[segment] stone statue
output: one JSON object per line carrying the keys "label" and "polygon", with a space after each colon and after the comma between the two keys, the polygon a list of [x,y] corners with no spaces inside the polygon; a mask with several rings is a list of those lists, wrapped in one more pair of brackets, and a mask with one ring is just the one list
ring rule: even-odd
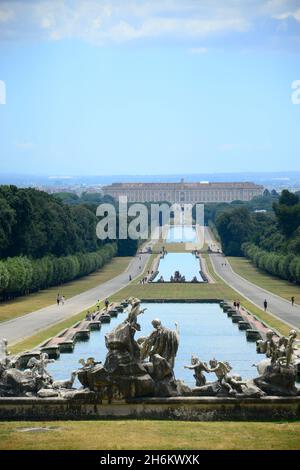
{"label": "stone statue", "polygon": [[137,330],[140,330],[140,326],[137,322],[137,317],[146,311],[146,308],[142,309],[140,309],[140,303],[141,303],[140,299],[134,298],[129,299],[129,301],[131,305],[131,309],[128,314],[126,321],[133,325]]}
{"label": "stone statue", "polygon": [[222,383],[223,380],[226,376],[232,369],[232,368],[229,363],[225,361],[223,362],[214,358],[208,362],[211,368],[207,371],[212,372],[214,372],[216,375],[219,382]]}
{"label": "stone statue", "polygon": [[5,361],[8,355],[9,355],[8,348],[8,343],[6,339],[4,338],[2,339],[0,339],[0,361]]}
{"label": "stone statue", "polygon": [[266,340],[259,340],[257,343],[257,351],[261,353],[265,353],[267,358],[270,358],[272,364],[276,361],[278,354],[278,346],[274,340],[274,333],[271,329],[266,332]]}
{"label": "stone statue", "polygon": [[41,359],[35,359],[37,358],[33,357],[29,360],[27,364],[27,369],[24,371],[28,373],[30,371],[34,377],[38,377],[41,378],[47,382],[51,383],[52,379],[50,375],[47,370],[47,365],[56,361],[53,359],[49,359],[49,357],[47,353],[41,353],[40,358]]}
{"label": "stone statue", "polygon": [[90,357],[86,359],[88,360],[84,360],[82,357],[79,361],[80,364],[85,368],[93,367],[98,364],[101,364],[101,362],[96,362],[94,358],[92,357]]}
{"label": "stone statue", "polygon": [[298,391],[295,385],[297,374],[296,367],[294,361],[295,342],[297,335],[296,330],[291,330],[287,338],[281,337],[278,341],[273,355],[268,364],[268,358],[257,365],[260,376],[254,379],[253,381],[257,387],[258,387],[268,395],[289,396],[294,396],[298,394]]}
{"label": "stone statue", "polygon": [[288,337],[284,343],[284,356],[282,356],[278,358],[278,363],[279,361],[280,365],[284,365],[288,368],[293,362],[294,356],[294,352],[297,348],[294,347],[297,334],[296,330],[292,329],[290,332]]}
{"label": "stone statue", "polygon": [[157,354],[166,359],[170,365],[173,370],[179,343],[179,333],[178,326],[175,322],[176,330],[171,330],[163,326],[159,319],[154,319],[152,323],[154,330],[144,342],[143,342],[141,350],[141,358],[145,360],[148,356],[151,363],[153,355]]}
{"label": "stone statue", "polygon": [[196,380],[196,387],[200,387],[206,384],[206,379],[203,373],[204,372],[209,372],[208,368],[207,363],[200,361],[198,357],[196,356],[192,356],[191,359],[191,365],[187,365],[183,367],[194,371],[194,377]]}
{"label": "stone statue", "polygon": [[74,382],[77,375],[77,371],[73,371],[71,374],[71,375],[70,379],[65,380],[61,380],[53,381],[52,386],[53,389],[72,389],[73,387]]}

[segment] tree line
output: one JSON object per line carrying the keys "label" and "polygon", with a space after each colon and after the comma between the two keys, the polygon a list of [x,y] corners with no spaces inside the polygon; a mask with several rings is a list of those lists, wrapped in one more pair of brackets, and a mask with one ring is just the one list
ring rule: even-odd
{"label": "tree line", "polygon": [[251,205],[244,204],[240,206],[226,207],[216,215],[214,222],[218,232],[225,255],[234,256],[247,256],[259,268],[271,274],[293,282],[300,282],[300,206],[299,195],[283,190],[279,197],[273,201],[271,210],[263,212],[250,210]]}
{"label": "tree line", "polygon": [[295,256],[291,254],[282,254],[274,252],[268,252],[259,248],[259,247],[252,243],[244,243],[242,246],[242,250],[245,256],[251,260],[256,267],[270,274],[292,282],[300,283],[300,256]]}
{"label": "tree line", "polygon": [[69,205],[70,197],[65,201],[59,197],[31,188],[18,188],[12,185],[2,185],[0,189],[0,297],[4,299],[26,294],[37,290],[64,283],[88,274],[100,268],[120,251],[122,255],[127,256],[133,253],[137,245],[128,247],[125,242],[120,247],[117,240],[98,240],[96,233],[96,226],[98,222],[96,215],[96,207],[102,200],[100,195],[76,197],[76,204]]}
{"label": "tree line", "polygon": [[83,253],[57,257],[51,255],[36,259],[33,259],[26,256],[20,256],[10,257],[0,261],[0,295],[2,299],[9,299],[19,295],[28,294],[35,291],[64,283],[89,274],[99,269],[107,263],[112,257],[116,255],[117,249],[116,243],[108,243],[94,252]]}
{"label": "tree line", "polygon": [[64,256],[76,253],[96,251],[102,244],[96,237],[96,230],[97,218],[93,207],[86,204],[70,206],[50,194],[31,188],[19,188],[12,186],[0,186],[0,258],[12,257],[21,255],[33,258],[40,258],[47,255]]}

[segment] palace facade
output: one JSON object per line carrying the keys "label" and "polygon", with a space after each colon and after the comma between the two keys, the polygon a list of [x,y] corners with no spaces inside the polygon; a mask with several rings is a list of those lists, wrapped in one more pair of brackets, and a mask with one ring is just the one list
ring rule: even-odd
{"label": "palace facade", "polygon": [[109,195],[116,199],[122,196],[127,196],[128,202],[158,202],[167,201],[171,203],[210,203],[231,202],[235,200],[248,201],[254,197],[263,194],[264,187],[250,182],[197,182],[191,183],[182,181],[177,183],[114,183],[102,188],[104,194]]}

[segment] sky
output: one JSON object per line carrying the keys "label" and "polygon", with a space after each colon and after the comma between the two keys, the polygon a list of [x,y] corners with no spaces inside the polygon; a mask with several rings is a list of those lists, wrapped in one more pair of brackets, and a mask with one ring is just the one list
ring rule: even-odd
{"label": "sky", "polygon": [[0,1],[0,173],[74,175],[167,174],[300,170],[300,0],[98,0]]}

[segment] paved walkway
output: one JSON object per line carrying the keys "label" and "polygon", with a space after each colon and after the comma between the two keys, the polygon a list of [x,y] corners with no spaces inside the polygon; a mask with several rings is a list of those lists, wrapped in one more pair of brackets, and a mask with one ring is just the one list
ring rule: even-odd
{"label": "paved walkway", "polygon": [[144,254],[135,256],[125,271],[114,278],[101,284],[100,285],[67,300],[63,306],[52,305],[6,322],[0,323],[0,338],[6,338],[9,344],[15,343],[51,326],[68,318],[71,317],[96,304],[97,300],[103,300],[123,288],[129,284],[129,274],[133,279],[140,275],[144,270],[151,255],[145,252]]}
{"label": "paved walkway", "polygon": [[[229,262],[223,254],[213,253],[210,256],[213,267],[216,272],[224,281],[227,284],[258,307],[263,309],[264,300],[266,299],[268,304],[267,313],[275,316],[284,321],[292,326],[300,329],[300,306],[296,305],[292,306],[290,302],[250,282],[234,272]],[[206,241],[210,244],[216,244],[212,237],[209,229],[205,226],[205,231]]]}

